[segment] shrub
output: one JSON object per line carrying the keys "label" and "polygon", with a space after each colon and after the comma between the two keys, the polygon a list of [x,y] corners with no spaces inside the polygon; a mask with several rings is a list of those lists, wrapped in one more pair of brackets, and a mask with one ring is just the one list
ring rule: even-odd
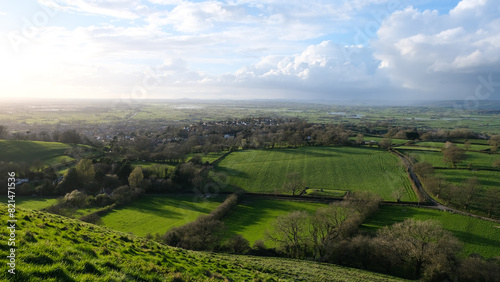
{"label": "shrub", "polygon": [[249,241],[239,234],[237,234],[229,239],[224,246],[223,249],[224,250],[230,253],[240,254],[244,254],[248,252],[250,249]]}
{"label": "shrub", "polygon": [[67,194],[64,196],[64,200],[68,206],[75,207],[77,208],[86,206],[86,202],[87,196],[86,194],[77,190],[73,190],[72,192]]}
{"label": "shrub", "polygon": [[91,213],[91,214],[86,215],[79,218],[79,220],[89,223],[94,224],[101,224],[102,222],[102,218],[101,220],[100,216],[95,213]]}

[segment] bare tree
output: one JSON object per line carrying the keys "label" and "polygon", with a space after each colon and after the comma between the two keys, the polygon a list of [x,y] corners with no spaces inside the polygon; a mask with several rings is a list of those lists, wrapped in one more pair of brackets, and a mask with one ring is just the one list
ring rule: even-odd
{"label": "bare tree", "polygon": [[445,146],[443,150],[443,161],[447,163],[451,163],[453,167],[457,168],[456,167],[456,165],[462,161],[465,160],[466,156],[464,150],[463,150],[459,148],[454,144],[450,142],[446,142]]}
{"label": "bare tree", "polygon": [[350,233],[352,225],[349,224],[350,217],[347,209],[339,205],[332,204],[327,207],[319,208],[310,220],[309,230],[314,248],[314,258],[318,260],[324,260],[327,250],[329,250],[336,240],[344,237]]}
{"label": "bare tree", "polygon": [[356,144],[360,145],[364,144],[364,135],[360,133],[360,135],[359,133],[356,137]]}
{"label": "bare tree", "polygon": [[391,195],[396,201],[396,202],[400,202],[401,198],[403,198],[406,193],[406,188],[404,187],[400,187],[400,188],[394,191],[393,192]]}
{"label": "bare tree", "polygon": [[286,175],[286,179],[284,184],[283,185],[283,190],[286,192],[291,192],[292,194],[293,195],[298,194],[304,190],[305,188],[305,182],[302,178],[298,172],[291,172]]}
{"label": "bare tree", "polygon": [[488,214],[491,218],[492,213],[499,212],[500,204],[500,190],[496,189],[488,189],[486,192],[484,200]]}
{"label": "bare tree", "polygon": [[454,197],[455,200],[460,204],[467,210],[469,210],[470,206],[476,198],[478,193],[480,189],[480,185],[479,180],[475,176],[464,181],[456,191]]}
{"label": "bare tree", "polygon": [[424,161],[425,162],[420,162],[416,163],[413,167],[415,173],[424,178],[425,178],[433,174],[434,174],[434,169],[431,163]]}
{"label": "bare tree", "polygon": [[439,271],[448,270],[452,267],[455,260],[455,254],[460,250],[460,244],[458,240],[452,236],[452,234],[441,227],[437,221],[428,220],[426,221],[416,221],[412,219],[407,220],[379,230],[378,237],[386,243],[384,247],[389,250],[392,255],[396,257],[414,271],[415,278],[421,278],[425,272],[430,273],[434,271]]}
{"label": "bare tree", "polygon": [[432,192],[437,198],[440,198],[442,194],[443,190],[444,190],[449,186],[447,182],[441,177],[431,177],[424,180],[424,183],[428,190]]}
{"label": "bare tree", "polygon": [[379,142],[379,146],[384,149],[389,149],[392,145],[392,140],[389,138],[384,138]]}
{"label": "bare tree", "polygon": [[271,230],[266,232],[266,237],[278,244],[279,248],[292,258],[302,258],[306,257],[307,245],[310,241],[307,231],[308,229],[308,214],[304,211],[295,211],[286,215],[280,216],[273,222]]}

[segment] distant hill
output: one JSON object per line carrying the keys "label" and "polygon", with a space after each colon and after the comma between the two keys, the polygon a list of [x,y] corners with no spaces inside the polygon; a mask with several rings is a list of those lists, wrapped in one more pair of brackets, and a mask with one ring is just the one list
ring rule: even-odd
{"label": "distant hill", "polygon": [[[197,252],[169,247],[149,240],[59,216],[37,211],[18,209],[16,215],[18,220],[16,231],[16,269],[14,278],[8,273],[4,263],[0,276],[0,280],[29,281],[200,281],[208,280],[239,281],[391,281],[401,281],[392,277],[360,270],[315,262],[276,258],[269,258]],[[10,247],[6,244],[9,233],[8,228],[2,228],[0,232],[1,243],[0,254],[5,259],[10,253]],[[5,204],[1,204],[2,210],[6,210]],[[5,223],[7,218],[3,217]]]}

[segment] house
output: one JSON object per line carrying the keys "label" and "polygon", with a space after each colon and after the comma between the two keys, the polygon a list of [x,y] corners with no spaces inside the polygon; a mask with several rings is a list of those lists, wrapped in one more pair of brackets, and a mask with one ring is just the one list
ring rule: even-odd
{"label": "house", "polygon": [[20,185],[24,183],[26,183],[30,180],[28,179],[16,179],[17,181],[15,184],[16,186]]}

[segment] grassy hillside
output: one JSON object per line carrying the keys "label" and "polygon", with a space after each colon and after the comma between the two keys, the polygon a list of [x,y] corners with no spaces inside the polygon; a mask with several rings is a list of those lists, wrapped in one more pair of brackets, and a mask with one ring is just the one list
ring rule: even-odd
{"label": "grassy hillside", "polygon": [[468,255],[474,253],[478,253],[487,258],[500,256],[500,224],[488,221],[470,217],[436,210],[396,206],[382,206],[378,212],[366,221],[363,225],[366,230],[375,230],[385,226],[404,221],[405,219],[410,218],[417,220],[426,220],[431,219],[439,221],[445,229],[453,233],[464,245],[463,255]]}
{"label": "grassy hillside", "polygon": [[80,145],[72,145],[56,142],[29,141],[9,140],[0,140],[0,161],[13,162],[23,162],[32,163],[37,160],[41,160],[45,165],[56,165],[74,160],[73,158],[65,155],[68,150],[77,147],[84,148],[88,146]]}
{"label": "grassy hillside", "polygon": [[[57,197],[41,197],[21,196],[17,196],[16,199],[16,206],[27,209],[40,210],[44,208],[46,208],[56,203],[57,203]],[[5,196],[0,198],[3,202],[7,202],[7,197]]]}
{"label": "grassy hillside", "polygon": [[220,162],[217,166],[217,170],[227,173],[229,177],[229,184],[240,187],[251,192],[260,192],[271,193],[282,188],[287,174],[291,172],[298,172],[309,188],[320,188],[350,191],[370,191],[378,194],[386,200],[393,200],[391,193],[401,187],[406,187],[407,193],[402,200],[416,200],[416,196],[412,190],[407,176],[403,168],[398,165],[399,161],[397,157],[383,150],[353,147],[301,147],[296,149],[250,150],[232,153]]}
{"label": "grassy hillside", "polygon": [[[17,210],[18,220],[16,254],[16,273],[14,279],[10,276],[4,263],[0,275],[0,280],[29,281],[174,281],[190,281],[218,280],[247,281],[251,280],[284,281],[398,281],[391,277],[360,270],[312,262],[283,259],[240,256],[196,252],[168,247],[145,239],[132,236],[105,228],[62,217],[31,210]],[[5,257],[9,255],[7,244],[0,244],[0,256]],[[0,232],[0,240],[6,243],[8,232],[5,227]],[[7,218],[2,214],[1,220],[5,222]],[[1,204],[3,210],[7,207]]]}
{"label": "grassy hillside", "polygon": [[172,227],[176,226],[180,226],[195,220],[201,214],[207,214],[218,206],[224,199],[223,197],[205,199],[195,198],[194,195],[144,195],[139,199],[127,205],[112,211],[101,218],[105,226],[120,231],[133,233],[138,236],[143,236],[149,233],[153,234],[158,233],[162,234]]}
{"label": "grassy hillside", "polygon": [[[231,234],[240,234],[252,243],[259,239],[264,239],[265,231],[270,228],[273,221],[280,216],[296,210],[302,210],[312,213],[320,207],[324,207],[326,204],[287,201],[260,199],[248,199],[236,207],[233,212],[226,217],[223,221]],[[272,245],[271,242],[266,242],[268,247]]]}

